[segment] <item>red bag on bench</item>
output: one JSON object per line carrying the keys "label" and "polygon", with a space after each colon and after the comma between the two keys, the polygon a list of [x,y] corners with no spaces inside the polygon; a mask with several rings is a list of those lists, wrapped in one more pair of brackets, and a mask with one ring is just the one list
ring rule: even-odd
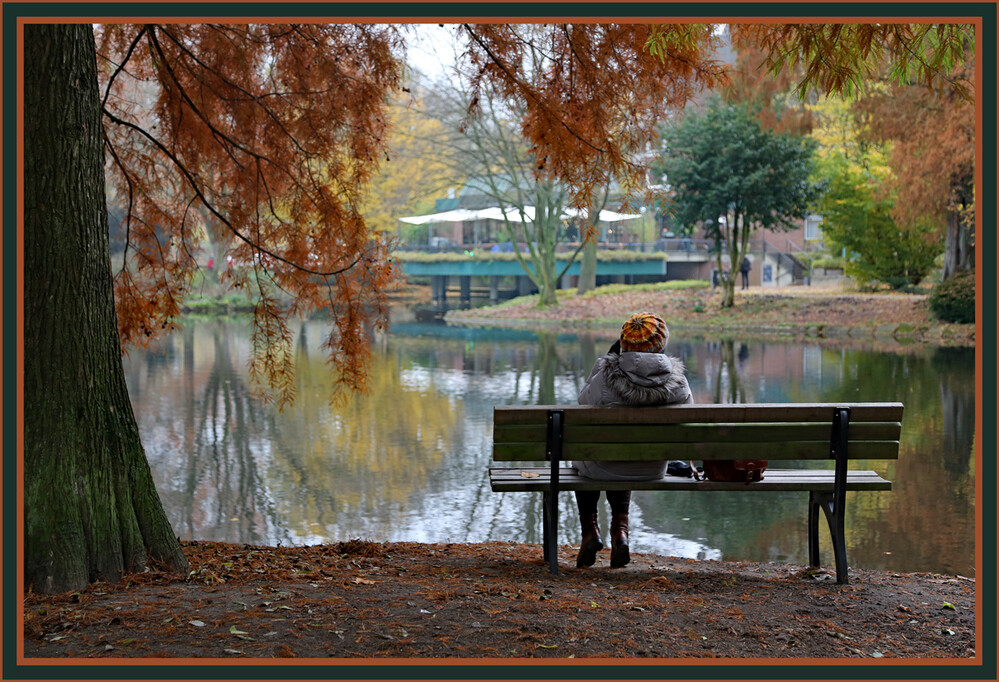
{"label": "red bag on bench", "polygon": [[737,460],[703,460],[704,475],[707,479],[722,482],[742,482],[749,483],[762,480],[764,472],[768,465],[768,460],[760,460],[741,459]]}

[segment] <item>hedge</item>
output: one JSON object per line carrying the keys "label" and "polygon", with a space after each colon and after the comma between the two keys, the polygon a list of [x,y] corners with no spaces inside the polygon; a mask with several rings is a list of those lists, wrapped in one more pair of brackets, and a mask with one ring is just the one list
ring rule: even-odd
{"label": "hedge", "polygon": [[973,323],[975,319],[975,274],[973,270],[964,270],[955,274],[946,280],[935,286],[929,297],[929,305],[935,316],[942,321],[957,323]]}

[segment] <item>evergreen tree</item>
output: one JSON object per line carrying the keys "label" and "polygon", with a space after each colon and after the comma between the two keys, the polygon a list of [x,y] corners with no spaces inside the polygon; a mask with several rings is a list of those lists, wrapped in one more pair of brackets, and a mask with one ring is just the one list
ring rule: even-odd
{"label": "evergreen tree", "polygon": [[725,103],[713,97],[703,109],[692,111],[664,129],[665,148],[657,165],[671,189],[672,200],[669,206],[680,229],[688,235],[701,225],[719,247],[716,254],[717,270],[722,271],[722,257],[727,252],[732,266],[722,280],[723,292],[722,307],[730,307],[734,304],[735,272],[747,253],[750,236],[758,229],[787,230],[796,228],[795,220],[804,218],[819,196],[819,189],[810,179],[814,141],[764,128],[749,107]]}

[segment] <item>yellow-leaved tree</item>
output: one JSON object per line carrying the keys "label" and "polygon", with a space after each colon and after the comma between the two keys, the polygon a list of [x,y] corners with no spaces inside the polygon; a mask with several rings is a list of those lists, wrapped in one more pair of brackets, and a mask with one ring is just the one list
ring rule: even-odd
{"label": "yellow-leaved tree", "polygon": [[413,215],[420,215],[433,211],[435,198],[445,193],[452,176],[446,165],[442,161],[436,144],[443,132],[440,120],[424,114],[425,102],[434,95],[423,85],[415,84],[410,87],[410,92],[403,92],[394,97],[389,107],[390,126],[387,142],[387,153],[379,168],[367,185],[360,204],[367,223],[374,230],[391,234],[397,234],[406,240],[406,227],[398,225],[398,218]]}

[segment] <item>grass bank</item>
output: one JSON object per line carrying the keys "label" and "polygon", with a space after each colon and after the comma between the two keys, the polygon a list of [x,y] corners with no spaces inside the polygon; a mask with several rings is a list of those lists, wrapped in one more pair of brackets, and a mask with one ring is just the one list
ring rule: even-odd
{"label": "grass bank", "polygon": [[753,288],[737,292],[733,308],[721,308],[721,290],[713,290],[704,281],[681,281],[639,285],[608,285],[579,296],[574,290],[560,290],[558,307],[539,307],[537,295],[516,298],[495,306],[450,312],[445,316],[448,323],[457,325],[575,329],[615,329],[633,312],[650,311],[661,314],[671,329],[693,334],[836,338],[867,338],[948,345],[975,345],[975,329],[973,324],[951,324],[938,321],[930,311],[926,294],[863,293],[846,290],[840,286],[767,288]]}

